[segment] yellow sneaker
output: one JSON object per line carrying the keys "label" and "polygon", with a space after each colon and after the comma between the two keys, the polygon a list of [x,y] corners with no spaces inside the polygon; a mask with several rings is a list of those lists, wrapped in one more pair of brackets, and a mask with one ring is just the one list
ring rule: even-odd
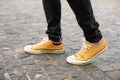
{"label": "yellow sneaker", "polygon": [[98,45],[94,44],[96,43],[91,43],[87,41],[85,41],[80,51],[78,52],[73,55],[67,57],[66,61],[69,63],[79,65],[84,65],[89,63],[90,62],[103,52],[107,47],[107,41],[103,38],[102,40],[101,38],[101,43]]}
{"label": "yellow sneaker", "polygon": [[54,45],[52,41],[47,38],[49,37],[45,37],[40,43],[33,45],[28,45],[24,47],[24,51],[32,54],[37,54],[50,53],[59,53],[57,54],[61,53],[64,53],[64,45],[62,41],[62,43],[58,45]]}

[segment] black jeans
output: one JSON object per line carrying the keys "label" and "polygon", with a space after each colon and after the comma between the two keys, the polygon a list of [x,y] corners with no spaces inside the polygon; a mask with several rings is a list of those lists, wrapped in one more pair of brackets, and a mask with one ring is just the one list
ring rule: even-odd
{"label": "black jeans", "polygon": [[[76,18],[78,23],[82,29],[84,33],[84,35],[87,41],[92,42],[98,42],[102,37],[102,35],[99,29],[98,30],[99,25],[96,21],[94,16],[90,0],[67,0],[71,8],[75,14]],[[47,33],[50,40],[55,41],[61,41],[61,4],[60,0],[43,0],[43,4],[46,17],[47,23],[48,23],[48,27],[46,33]]]}

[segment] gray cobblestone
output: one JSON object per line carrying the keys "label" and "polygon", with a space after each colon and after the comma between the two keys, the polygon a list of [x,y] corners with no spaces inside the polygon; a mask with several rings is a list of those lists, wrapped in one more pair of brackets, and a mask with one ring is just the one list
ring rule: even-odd
{"label": "gray cobblestone", "polygon": [[93,71],[92,75],[98,80],[113,80],[109,77],[107,76],[109,75],[105,75],[107,74],[100,71]]}
{"label": "gray cobblestone", "polygon": [[62,24],[63,41],[65,44],[65,54],[57,55],[49,54],[35,55],[31,55],[24,52],[23,49],[25,45],[40,42],[45,35],[46,25],[46,21],[44,16],[44,12],[42,6],[42,1],[36,0],[0,0],[0,54],[0,80],[4,80],[5,78],[8,80],[113,80],[119,80],[120,68],[120,55],[120,41],[120,15],[119,0],[113,1],[115,0],[92,0],[92,2],[96,18],[99,22],[101,27],[100,28],[103,34],[108,41],[109,45],[109,49],[106,51],[90,64],[85,66],[76,66],[66,63],[66,57],[69,55],[73,54],[79,50],[82,44],[82,42],[81,38],[83,37],[83,33],[81,29],[79,27],[73,13],[66,2],[66,0],[61,1],[62,3],[62,14]]}
{"label": "gray cobblestone", "polygon": [[45,54],[44,56],[44,54],[42,55],[37,56],[39,55],[33,55],[34,58],[36,62],[36,64],[40,65],[42,67],[46,67],[51,65],[52,63],[50,59],[51,58],[47,58],[49,57]]}
{"label": "gray cobblestone", "polygon": [[14,75],[10,77],[11,79],[12,80],[28,80],[28,79],[25,74],[21,74],[23,75]]}
{"label": "gray cobblestone", "polygon": [[41,54],[43,55],[33,55],[34,58],[39,61],[46,61],[50,60],[46,54]]}
{"label": "gray cobblestone", "polygon": [[15,58],[13,53],[15,53],[11,50],[7,51],[3,51],[3,56],[4,54],[3,58],[5,59],[5,63],[7,66],[8,67],[17,67],[21,66],[20,62],[16,59]]}
{"label": "gray cobblestone", "polygon": [[52,62],[50,61],[37,61],[36,63],[40,65],[42,67],[46,67],[52,65]]}
{"label": "gray cobblestone", "polygon": [[31,80],[49,80],[48,76],[46,76],[44,72],[40,72],[34,73],[33,72],[28,74],[29,75]]}
{"label": "gray cobblestone", "polygon": [[51,66],[53,65],[46,67],[45,70],[48,74],[50,76],[63,74],[65,72],[63,71],[57,66]]}
{"label": "gray cobblestone", "polygon": [[111,67],[113,66],[111,66],[107,64],[108,65],[99,65],[98,67],[103,71],[110,71],[115,70]]}
{"label": "gray cobblestone", "polygon": [[17,67],[9,68],[8,66],[7,71],[9,73],[9,77],[10,76],[18,74],[23,74],[24,73],[25,75],[25,72],[23,68],[21,67]]}
{"label": "gray cobblestone", "polygon": [[4,73],[5,75],[5,69],[3,64],[2,66],[0,62],[0,80],[5,80],[5,78]]}
{"label": "gray cobblestone", "polygon": [[[68,79],[73,79],[67,75],[66,74],[62,74],[62,75],[54,75],[54,76],[51,76],[51,80],[65,80],[65,79],[68,80]],[[69,77],[67,78],[67,76]],[[66,75],[66,77],[65,76]],[[67,79],[66,78],[67,78]]]}
{"label": "gray cobblestone", "polygon": [[23,53],[19,54],[16,54],[16,58],[21,59],[25,58],[29,56],[29,54]]}
{"label": "gray cobblestone", "polygon": [[80,66],[80,68],[84,70],[86,72],[91,76],[92,76],[93,79],[98,80],[111,80],[111,78],[104,72],[100,70],[102,69],[99,69],[96,65],[92,64],[90,64],[86,66]]}
{"label": "gray cobblestone", "polygon": [[110,65],[112,66],[112,67],[117,70],[120,70],[120,63],[115,63]]}
{"label": "gray cobblestone", "polygon": [[41,71],[41,68],[39,66],[35,65],[25,65],[25,69],[29,72],[34,71]]}
{"label": "gray cobblestone", "polygon": [[110,77],[114,80],[120,80],[120,71],[109,71],[111,72],[107,72]]}
{"label": "gray cobblestone", "polygon": [[21,61],[21,64],[26,65],[34,65],[35,63],[35,61],[31,58],[25,58],[19,61]]}
{"label": "gray cobblestone", "polygon": [[0,80],[5,80],[5,72],[6,74],[5,65],[2,57],[2,53],[0,49]]}

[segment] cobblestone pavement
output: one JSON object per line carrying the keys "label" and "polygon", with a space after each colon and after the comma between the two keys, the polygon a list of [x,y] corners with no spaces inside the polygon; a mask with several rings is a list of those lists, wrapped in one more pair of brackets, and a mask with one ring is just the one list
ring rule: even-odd
{"label": "cobblestone pavement", "polygon": [[46,22],[44,14],[41,0],[0,0],[0,80],[120,80],[120,41],[119,43],[120,37],[120,0],[92,0],[92,2],[96,18],[99,21],[100,25],[101,23],[100,28],[103,33],[103,34],[107,39],[109,43],[109,47],[107,51],[106,51],[101,55],[94,61],[89,65],[83,66],[77,66],[68,64],[65,60],[68,55],[70,55],[79,50],[80,47],[82,42],[81,40],[82,34],[83,36],[82,31],[79,27],[72,12],[67,3],[65,0],[61,0],[62,2],[62,22],[63,40],[65,43],[66,48],[65,50],[65,54],[56,55],[51,54],[35,55],[30,55],[26,53],[23,51],[23,47],[28,44],[31,44],[39,42],[46,35],[44,34],[46,29]]}

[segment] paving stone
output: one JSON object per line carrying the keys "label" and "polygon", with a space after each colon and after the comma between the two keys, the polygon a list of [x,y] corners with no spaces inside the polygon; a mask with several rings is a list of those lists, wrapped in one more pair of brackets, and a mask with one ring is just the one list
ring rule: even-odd
{"label": "paving stone", "polygon": [[92,75],[98,80],[111,80],[113,79],[107,76],[109,75],[105,75],[107,74],[100,71],[93,71]]}
{"label": "paving stone", "polygon": [[5,80],[5,74],[6,72],[4,62],[2,57],[2,53],[0,49],[0,80]]}
{"label": "paving stone", "polygon": [[31,56],[29,54],[25,53],[22,53],[14,55],[19,59],[25,58]]}
{"label": "paving stone", "polygon": [[65,51],[64,55],[69,56],[67,55],[72,55],[74,52],[71,48],[65,47]]}
{"label": "paving stone", "polygon": [[120,71],[111,71],[106,73],[109,75],[113,80],[120,80]]}
{"label": "paving stone", "polygon": [[6,71],[5,70],[4,65],[1,65],[0,63],[0,80],[5,80],[5,75],[4,75]]}
{"label": "paving stone", "polygon": [[103,79],[107,80],[111,80],[111,78],[104,72],[100,70],[102,69],[100,69],[94,64],[90,64],[86,66],[80,66],[80,68],[89,74],[93,79],[102,80],[102,79],[105,80]]}
{"label": "paving stone", "polygon": [[42,72],[32,73],[34,72],[28,74],[31,80],[49,80],[48,76],[46,76],[44,72]]}
{"label": "paving stone", "polygon": [[47,67],[52,65],[54,64],[50,61],[37,61],[36,64],[38,64],[42,67]]}
{"label": "paving stone", "polygon": [[[79,68],[75,66],[70,68],[69,67],[68,71],[66,71],[71,77],[73,80],[94,80],[89,76],[85,74],[87,73],[83,73],[85,72]],[[75,69],[74,70],[74,71],[71,70]]]}
{"label": "paving stone", "polygon": [[101,57],[100,59],[99,57],[95,59],[92,63],[94,65],[98,65],[96,66],[103,65],[107,65],[107,63],[105,63],[102,59],[101,61]]}
{"label": "paving stone", "polygon": [[[108,40],[109,45],[109,49],[101,55],[94,61],[89,65],[83,66],[76,66],[66,63],[66,57],[73,54],[79,50],[82,44],[81,38],[83,37],[83,32],[80,28],[76,21],[75,16],[69,6],[66,0],[61,1],[63,7],[62,8],[62,20],[61,24],[62,28],[62,34],[63,40],[65,44],[65,54],[58,55],[52,54],[32,55],[28,54],[23,51],[24,46],[28,44],[33,44],[41,41],[44,36],[46,36],[45,33],[46,27],[46,22],[43,9],[42,2],[38,0],[0,0],[0,6],[1,4],[0,11],[0,65],[4,65],[0,68],[0,80],[4,80],[4,75],[7,80],[119,80],[120,73],[119,68],[120,56],[120,26],[119,28],[120,17],[119,13],[120,11],[119,4],[119,0],[113,1],[115,0],[92,0],[93,7],[96,18],[96,19],[100,24],[100,28],[104,37]],[[105,27],[108,26],[110,27]]]}
{"label": "paving stone", "polygon": [[7,66],[8,67],[17,67],[21,66],[21,63],[20,62],[16,60],[14,56],[6,55],[4,56],[5,62],[5,63]]}
{"label": "paving stone", "polygon": [[20,74],[22,75],[14,75],[10,77],[11,79],[12,80],[28,80],[28,79],[25,74]]}
{"label": "paving stone", "polygon": [[64,79],[69,80],[70,80],[70,78],[68,74],[63,74],[61,75],[56,75],[50,76],[50,79],[53,80],[66,80]]}
{"label": "paving stone", "polygon": [[110,64],[114,69],[119,70],[120,70],[120,63],[113,63],[115,64]]}
{"label": "paving stone", "polygon": [[51,66],[53,65],[46,67],[45,70],[49,76],[55,75],[59,75],[64,73],[64,71],[63,71],[57,66]]}
{"label": "paving stone", "polygon": [[21,61],[21,64],[26,65],[31,65],[35,64],[35,61],[31,58],[25,58],[19,61]]}
{"label": "paving stone", "polygon": [[113,66],[111,66],[107,64],[108,65],[99,65],[98,67],[103,71],[110,71],[115,70],[111,67]]}
{"label": "paving stone", "polygon": [[25,69],[29,72],[34,71],[41,71],[41,68],[39,66],[33,65],[25,65]]}
{"label": "paving stone", "polygon": [[[60,80],[68,79],[69,78],[69,74],[73,80],[81,80],[79,79],[83,80],[81,79],[87,80],[91,80],[93,79],[83,73],[80,73],[78,69],[77,71],[77,69],[72,67],[70,68],[63,68],[55,66],[50,66],[46,68],[45,69],[46,73],[47,72],[49,76],[54,76],[50,79],[55,80],[55,79],[58,80],[62,79]],[[65,76],[61,76],[60,79],[56,77],[55,78],[55,74],[56,76],[63,75]],[[73,70],[74,68],[74,72]]]}
{"label": "paving stone", "polygon": [[52,65],[52,63],[50,59],[51,58],[47,58],[49,57],[45,54],[41,55],[33,55],[34,60],[35,58],[36,64],[38,64],[42,67],[46,67]]}
{"label": "paving stone", "polygon": [[56,61],[55,62],[54,64],[64,68],[67,68],[71,67],[71,64],[68,64],[66,61],[66,59],[65,54],[60,54],[62,55],[48,55],[51,57],[52,61]]}
{"label": "paving stone", "polygon": [[111,64],[116,62],[117,61],[113,58],[111,57],[107,57],[105,58],[101,58],[101,59],[104,63]]}
{"label": "paving stone", "polygon": [[2,47],[2,50],[6,51],[12,49],[9,47]]}
{"label": "paving stone", "polygon": [[57,55],[53,55],[49,54],[48,55],[51,59],[51,61],[55,61],[58,62],[58,65],[60,61],[61,62],[65,61],[66,57],[65,59],[64,54]]}
{"label": "paving stone", "polygon": [[25,74],[24,68],[22,68],[22,65],[21,67],[17,67],[9,68],[8,66],[7,71],[9,73],[9,77],[10,76],[18,74]]}
{"label": "paving stone", "polygon": [[50,60],[46,54],[41,54],[43,55],[33,55],[34,58],[39,61],[46,61]]}
{"label": "paving stone", "polygon": [[15,52],[16,54],[23,53],[24,52],[23,48],[15,48]]}

